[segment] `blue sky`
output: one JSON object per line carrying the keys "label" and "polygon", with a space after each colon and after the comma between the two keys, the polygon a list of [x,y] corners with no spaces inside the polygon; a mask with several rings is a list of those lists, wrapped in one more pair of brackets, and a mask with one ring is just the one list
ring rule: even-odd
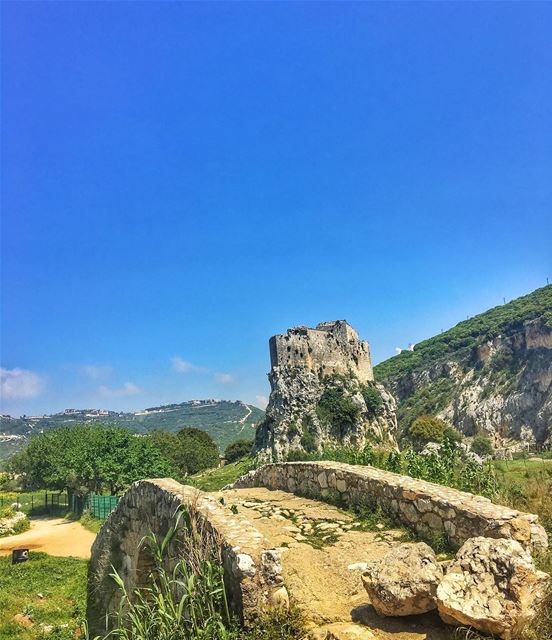
{"label": "blue sky", "polygon": [[552,274],[552,44],[552,4],[543,3],[253,3],[3,2],[2,7],[2,358],[4,393],[2,411],[16,415],[56,411],[70,406],[127,409],[200,397],[239,399],[260,404],[268,394],[268,337],[294,325],[346,317],[371,344],[375,362],[394,355],[395,348],[428,337],[478,312],[543,285]]}

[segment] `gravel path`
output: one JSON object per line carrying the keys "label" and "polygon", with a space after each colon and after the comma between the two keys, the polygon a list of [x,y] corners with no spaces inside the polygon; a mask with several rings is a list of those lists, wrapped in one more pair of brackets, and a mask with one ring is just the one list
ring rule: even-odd
{"label": "gravel path", "polygon": [[90,558],[90,549],[96,535],[86,529],[78,522],[67,520],[63,518],[32,518],[31,527],[28,531],[17,535],[0,538],[0,555],[9,555],[15,548],[28,548],[34,551],[41,551],[53,556],[71,556],[86,559]]}

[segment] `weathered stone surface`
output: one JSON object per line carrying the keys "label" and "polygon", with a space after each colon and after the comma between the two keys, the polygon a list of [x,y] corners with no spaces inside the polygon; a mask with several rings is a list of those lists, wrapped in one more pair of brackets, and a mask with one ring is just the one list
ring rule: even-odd
{"label": "weathered stone surface", "polygon": [[[257,429],[255,450],[265,460],[283,460],[291,450],[320,450],[324,445],[337,444],[362,447],[369,442],[384,446],[396,448],[396,428],[395,401],[383,386],[374,382],[368,342],[361,340],[355,330],[345,321],[323,322],[315,328],[299,327],[289,329],[286,334],[274,336],[270,339],[271,369],[269,376],[271,393],[265,419]],[[343,434],[338,426],[321,419],[316,406],[326,388],[334,388],[345,395],[358,409],[358,414],[352,425]],[[362,393],[363,385],[372,386],[382,401],[375,410],[367,405]]]}
{"label": "weathered stone surface", "polygon": [[[105,634],[105,618],[115,612],[119,605],[121,593],[111,576],[114,568],[123,579],[128,593],[141,586],[151,564],[149,555],[141,542],[151,531],[161,540],[176,523],[178,511],[187,506],[195,525],[211,537],[218,554],[217,561],[222,563],[229,604],[235,614],[246,626],[252,623],[264,608],[275,605],[286,606],[287,593],[282,574],[280,550],[271,548],[262,534],[242,515],[233,513],[212,496],[170,479],[136,481],[125,494],[102,528],[93,545],[88,577],[87,618],[91,636]],[[179,560],[186,557],[182,543],[182,536],[179,532],[172,540],[167,555],[167,569],[171,571]],[[179,531],[185,526],[185,517],[179,521]]]}
{"label": "weathered stone surface", "polygon": [[[528,549],[548,547],[547,531],[539,524],[538,515],[519,512],[507,507],[494,504],[486,498],[439,485],[367,466],[355,466],[329,461],[313,462],[276,463],[265,465],[239,478],[233,486],[237,488],[264,487],[271,489],[289,490],[289,480],[293,479],[295,488],[292,493],[309,497],[325,497],[328,490],[337,493],[342,502],[349,505],[371,503],[380,505],[383,509],[392,512],[396,518],[422,534],[430,530],[434,533],[445,532],[452,544],[459,546],[469,539],[480,535],[490,538],[512,538]],[[329,490],[324,487],[325,481],[320,479],[325,477]]]}
{"label": "weathered stone surface", "polygon": [[437,589],[437,602],[439,613],[444,621],[450,624],[468,625],[494,637],[510,640],[535,616],[535,608],[543,596],[550,579],[548,575],[535,569],[531,556],[517,541],[509,539],[494,539],[477,537],[467,541],[460,550]]}
{"label": "weathered stone surface", "polygon": [[435,597],[438,583],[443,578],[443,571],[437,560],[434,551],[425,543],[405,543],[393,549],[379,561],[370,565],[362,576],[362,580],[371,602],[378,614],[386,616],[401,616],[423,614],[436,608]]}

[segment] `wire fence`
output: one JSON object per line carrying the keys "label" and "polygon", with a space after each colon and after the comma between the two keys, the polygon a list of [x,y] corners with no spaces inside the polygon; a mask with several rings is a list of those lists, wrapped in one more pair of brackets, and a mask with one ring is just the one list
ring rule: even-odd
{"label": "wire fence", "polygon": [[63,515],[70,513],[80,516],[83,512],[88,511],[92,517],[104,521],[111,512],[117,506],[120,496],[102,495],[92,493],[82,496],[60,492],[41,491],[33,493],[8,493],[0,494],[0,509],[13,506],[17,511],[21,511],[29,515]]}

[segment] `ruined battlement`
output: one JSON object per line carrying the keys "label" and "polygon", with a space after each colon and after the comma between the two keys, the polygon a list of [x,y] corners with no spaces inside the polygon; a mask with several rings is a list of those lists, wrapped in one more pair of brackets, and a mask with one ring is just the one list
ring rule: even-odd
{"label": "ruined battlement", "polygon": [[373,380],[373,375],[369,343],[360,339],[356,331],[344,320],[338,320],[320,323],[314,328],[300,326],[289,329],[286,334],[272,336],[269,342],[271,362],[271,367],[301,366],[322,376],[330,375],[334,373],[346,373],[351,372],[362,382]]}

